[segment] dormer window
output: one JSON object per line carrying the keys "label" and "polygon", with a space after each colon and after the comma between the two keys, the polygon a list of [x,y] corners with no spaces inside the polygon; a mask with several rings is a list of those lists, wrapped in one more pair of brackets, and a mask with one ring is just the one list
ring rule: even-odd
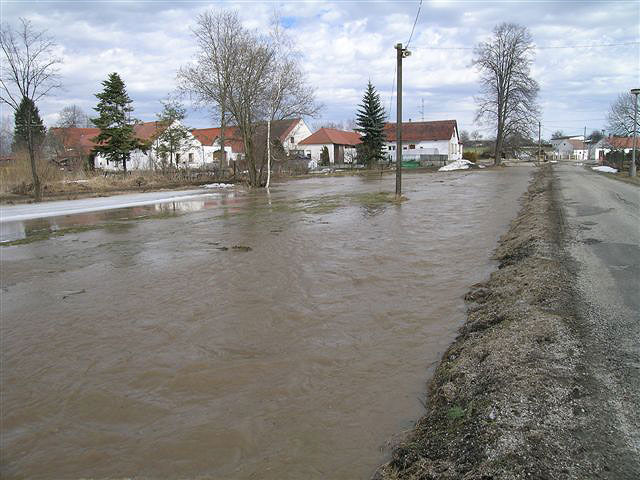
{"label": "dormer window", "polygon": [[290,137],[290,144],[294,144],[294,137],[292,137],[294,136]]}

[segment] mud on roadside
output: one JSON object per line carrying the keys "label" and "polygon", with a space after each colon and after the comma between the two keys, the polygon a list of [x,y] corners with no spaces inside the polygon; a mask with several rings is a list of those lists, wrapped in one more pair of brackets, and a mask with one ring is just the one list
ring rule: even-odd
{"label": "mud on roadside", "polygon": [[469,304],[467,321],[455,341],[446,352],[429,385],[427,413],[417,424],[410,437],[394,449],[391,460],[376,472],[375,479],[489,479],[543,478],[564,479],[594,478],[595,472],[606,471],[607,467],[583,448],[586,427],[599,412],[584,405],[585,385],[584,353],[575,328],[572,263],[564,257],[562,246],[562,213],[554,198],[551,168],[545,165],[537,171],[523,200],[523,207],[508,231],[501,239],[495,254],[500,266],[485,283],[474,285],[465,298]]}

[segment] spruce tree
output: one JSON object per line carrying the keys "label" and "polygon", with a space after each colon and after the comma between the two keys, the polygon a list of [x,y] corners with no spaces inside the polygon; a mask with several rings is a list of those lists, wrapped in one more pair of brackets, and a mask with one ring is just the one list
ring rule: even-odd
{"label": "spruce tree", "polygon": [[381,104],[380,97],[369,80],[369,82],[361,104],[357,112],[356,119],[357,128],[355,130],[361,133],[361,138],[362,142],[357,148],[360,159],[370,168],[380,160],[384,158],[382,153],[385,140],[384,130],[385,116],[385,111]]}
{"label": "spruce tree", "polygon": [[38,109],[31,99],[23,97],[14,115],[15,124],[14,133],[14,142],[13,147],[14,151],[28,147],[28,140],[29,130],[30,128],[34,147],[37,150],[44,140],[46,130],[40,117]]}
{"label": "spruce tree", "polygon": [[91,120],[94,125],[100,129],[99,135],[93,139],[98,145],[94,148],[94,152],[103,154],[110,160],[116,162],[122,162],[125,175],[127,170],[127,161],[130,157],[131,151],[142,146],[135,136],[133,124],[130,119],[130,114],[133,110],[132,101],[126,91],[125,84],[117,73],[111,73],[106,81],[101,82],[105,90],[95,95],[100,101],[94,109],[99,113],[99,117]]}

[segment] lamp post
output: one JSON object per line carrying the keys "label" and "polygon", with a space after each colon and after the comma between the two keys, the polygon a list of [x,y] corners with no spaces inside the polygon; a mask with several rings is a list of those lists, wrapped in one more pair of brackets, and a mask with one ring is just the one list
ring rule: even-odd
{"label": "lamp post", "polygon": [[637,117],[638,95],[640,92],[640,88],[636,88],[631,90],[631,94],[634,95],[634,110],[633,131],[632,160],[629,173],[630,177],[636,177],[636,147],[637,125]]}

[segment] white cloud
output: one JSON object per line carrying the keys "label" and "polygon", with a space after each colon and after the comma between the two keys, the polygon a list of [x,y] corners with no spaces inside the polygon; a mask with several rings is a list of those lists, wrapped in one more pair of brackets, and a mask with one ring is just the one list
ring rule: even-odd
{"label": "white cloud", "polygon": [[[274,8],[279,9],[280,15],[302,54],[301,61],[310,81],[316,87],[319,100],[326,105],[324,119],[339,121],[353,116],[367,82],[371,80],[381,94],[383,104],[388,110],[395,69],[395,42],[407,42],[418,3],[306,2],[227,2],[213,6],[205,3],[53,3],[3,4],[3,20],[14,23],[19,16],[25,16],[57,38],[65,62],[61,70],[66,89],[41,103],[40,108],[46,121],[54,121],[57,113],[64,105],[75,103],[90,111],[95,104],[94,94],[102,88],[100,84],[112,70],[121,74],[135,103],[137,118],[152,120],[159,107],[158,101],[175,88],[175,70],[192,58],[194,46],[190,30],[199,12],[222,5],[237,9],[245,25],[265,33]],[[471,66],[473,50],[454,50],[450,48],[471,47],[489,35],[497,21],[513,21],[528,26],[536,44],[544,46],[588,45],[637,41],[637,21],[640,5],[629,3],[571,5],[531,2],[497,3],[425,1],[412,41],[413,55],[404,62],[404,94],[407,116],[415,119],[423,97],[429,118],[457,118],[462,128],[473,129],[474,97],[478,92],[478,74]],[[553,126],[564,123],[566,131],[588,122],[588,128],[602,128],[604,121],[590,119],[604,118],[610,101],[638,81],[640,50],[637,45],[589,49],[547,49],[538,51],[532,71],[541,86],[540,99],[543,111],[543,123]],[[209,124],[206,112],[194,112],[190,122],[195,127]]]}

